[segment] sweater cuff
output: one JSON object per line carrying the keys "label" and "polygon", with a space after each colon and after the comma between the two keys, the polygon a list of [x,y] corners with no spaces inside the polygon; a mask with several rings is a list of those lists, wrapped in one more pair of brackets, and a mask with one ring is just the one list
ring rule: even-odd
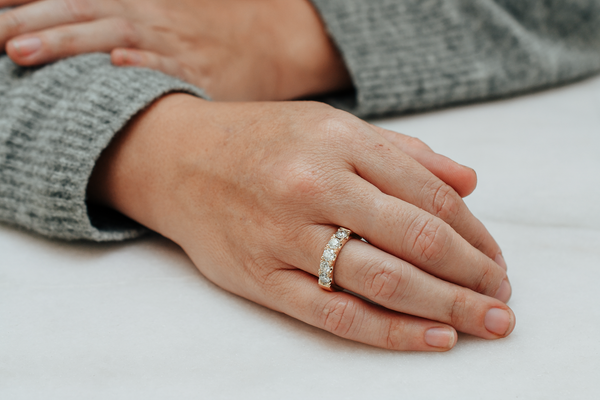
{"label": "sweater cuff", "polygon": [[67,59],[39,69],[27,69],[16,66],[6,57],[0,57],[0,101],[0,167],[2,171],[0,182],[0,219],[35,231],[47,236],[71,240],[80,239],[99,241],[121,240],[138,236],[146,231],[140,225],[115,212],[100,207],[87,207],[86,190],[94,165],[115,134],[121,130],[130,119],[161,96],[173,92],[183,92],[207,98],[200,89],[155,71],[137,68],[120,68],[112,66],[108,55],[90,54]]}
{"label": "sweater cuff", "polygon": [[340,50],[354,83],[355,93],[323,98],[326,102],[362,117],[422,110],[512,95],[582,78],[595,73],[600,69],[600,9],[597,2],[582,2],[578,7],[567,1],[547,2],[536,2],[525,7],[523,2],[478,1],[414,0],[393,1],[387,0],[312,0],[334,42]]}

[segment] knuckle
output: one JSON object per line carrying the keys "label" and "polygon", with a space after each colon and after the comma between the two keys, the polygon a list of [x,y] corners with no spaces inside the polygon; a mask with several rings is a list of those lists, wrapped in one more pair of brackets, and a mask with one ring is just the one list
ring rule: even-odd
{"label": "knuckle", "polygon": [[417,148],[426,149],[430,149],[428,145],[426,143],[421,140],[415,137],[411,136],[405,136],[404,140],[408,146]]}
{"label": "knuckle", "polygon": [[324,306],[322,309],[322,324],[325,329],[336,335],[344,337],[354,328],[358,311],[355,302],[340,296],[333,296]]}
{"label": "knuckle", "polygon": [[411,230],[413,233],[411,253],[415,255],[421,260],[430,264],[435,265],[439,264],[445,257],[451,246],[451,236],[446,233],[446,226],[442,223],[438,222],[434,217],[429,217],[425,216],[419,218],[414,222]]}
{"label": "knuckle", "polygon": [[111,22],[113,22],[114,28],[118,35],[121,41],[122,47],[134,48],[138,47],[139,41],[139,36],[135,26],[128,20],[121,18],[116,18]]}
{"label": "knuckle", "polygon": [[57,53],[64,54],[75,54],[77,51],[77,39],[78,39],[68,27],[62,27],[52,31],[44,32],[40,34],[40,38],[44,46],[47,53],[48,54],[56,55]]}
{"label": "knuckle", "polygon": [[451,303],[447,312],[447,319],[451,325],[455,327],[459,327],[464,326],[468,317],[468,313],[467,306],[468,308],[467,296],[464,291],[457,288],[455,290],[452,303]]}
{"label": "knuckle", "polygon": [[[486,229],[476,219],[477,223],[471,225],[471,229],[473,233],[467,238],[469,242],[474,248],[479,249],[486,254],[485,250],[489,243],[490,236]],[[499,250],[497,247],[493,247],[493,253],[495,254]]]}
{"label": "knuckle", "polygon": [[85,21],[90,20],[94,17],[93,12],[93,5],[91,1],[87,0],[63,0],[63,4],[68,16],[75,21]]}
{"label": "knuckle", "polygon": [[431,203],[432,213],[449,224],[454,223],[458,217],[460,209],[460,201],[458,196],[450,186],[438,180],[437,179],[432,190]]}
{"label": "knuckle", "polygon": [[282,181],[283,181],[281,197],[284,201],[290,204],[306,205],[321,202],[331,185],[331,179],[326,176],[321,172],[312,167],[310,163],[306,164],[306,160],[299,160],[296,162],[292,162],[283,173]]}
{"label": "knuckle", "polygon": [[333,111],[318,123],[317,130],[323,135],[325,140],[329,139],[336,145],[343,145],[347,146],[348,144],[347,140],[350,138],[355,138],[359,127],[357,123],[361,120],[356,120],[345,113],[340,111]]}
{"label": "knuckle", "polygon": [[[492,267],[488,266],[484,266],[481,271],[473,286],[473,290],[479,293],[486,294],[490,294],[492,295],[496,293],[490,293],[490,288],[494,285],[492,285],[495,279],[495,275]],[[501,282],[501,280],[498,281]]]}
{"label": "knuckle", "polygon": [[401,302],[407,291],[406,288],[408,284],[409,278],[404,276],[403,271],[396,265],[386,260],[377,263],[369,268],[365,282],[365,292],[371,294],[373,300],[386,303],[394,303]]}
{"label": "knuckle", "polygon": [[395,319],[390,319],[390,320],[384,332],[383,336],[386,348],[391,349],[403,349],[404,339],[404,326]]}
{"label": "knuckle", "polygon": [[8,12],[0,16],[0,35],[15,35],[19,33],[22,29],[24,25],[24,21],[20,17],[19,13],[15,11],[11,11],[13,12]]}

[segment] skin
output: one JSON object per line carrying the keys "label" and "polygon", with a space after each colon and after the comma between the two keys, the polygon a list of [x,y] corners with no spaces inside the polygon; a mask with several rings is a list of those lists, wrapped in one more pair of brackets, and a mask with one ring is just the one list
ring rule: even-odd
{"label": "skin", "polygon": [[[514,328],[515,316],[505,302],[511,294],[498,289],[506,279],[506,270],[491,260],[501,252],[495,241],[471,213],[455,190],[433,173],[452,183],[474,178],[472,171],[436,154],[415,139],[377,128],[344,112],[319,103],[304,102],[256,103],[230,103],[208,102],[183,94],[164,97],[136,118],[112,143],[97,165],[90,183],[90,199],[115,209],[178,243],[204,275],[226,290],[340,336],[376,346],[398,350],[443,351],[455,346],[457,330],[491,340],[507,336]],[[316,277],[323,248],[338,226],[345,226],[368,240],[370,244],[351,239],[342,250],[334,271],[334,279],[342,287],[380,304],[374,305],[346,292],[329,293],[318,287]],[[425,342],[428,332],[436,347]]]}
{"label": "skin", "polygon": [[[195,1],[137,0],[0,0],[0,6],[20,6],[0,16],[0,41],[13,61],[24,66],[38,65],[73,55],[95,51],[111,52],[113,64],[151,67],[203,87],[213,98],[224,102],[207,102],[182,93],[165,96],[134,118],[114,139],[98,161],[88,188],[88,200],[114,209],[179,243],[203,274],[224,289],[348,339],[395,350],[444,351],[456,345],[458,330],[491,340],[508,336],[515,327],[515,316],[506,303],[512,294],[499,246],[461,200],[476,188],[476,172],[437,154],[419,140],[379,128],[318,102],[225,102],[235,100],[284,100],[350,88],[349,74],[311,4],[305,0],[199,0]],[[352,239],[343,247],[333,272],[336,283],[350,292],[328,293],[318,287],[316,277],[323,248],[338,226],[345,226],[368,240],[369,244]],[[357,293],[373,303],[352,295]]]}
{"label": "skin", "polygon": [[[92,52],[111,52],[114,65],[149,67],[177,77],[203,88],[214,100],[278,100],[291,99],[326,93],[350,87],[351,82],[340,56],[327,35],[317,13],[308,0],[183,0],[174,2],[167,0],[48,0],[40,1],[0,0],[0,7],[23,5],[0,16],[0,44],[15,63],[24,66],[40,65],[73,55]],[[35,50],[31,43],[40,45]]]}

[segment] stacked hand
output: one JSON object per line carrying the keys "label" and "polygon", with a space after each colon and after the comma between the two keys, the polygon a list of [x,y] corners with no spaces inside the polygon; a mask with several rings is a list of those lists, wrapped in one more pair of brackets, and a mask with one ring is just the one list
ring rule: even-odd
{"label": "stacked hand", "polygon": [[152,68],[177,77],[203,88],[214,100],[283,100],[324,93],[349,87],[350,80],[340,56],[328,37],[316,12],[308,0],[48,0],[0,0],[0,7],[22,5],[0,16],[0,46],[5,46],[8,55],[18,64],[25,66],[39,65],[66,57],[89,52],[111,52],[113,64]]}
{"label": "stacked hand", "polygon": [[[179,243],[206,277],[227,290],[348,339],[397,350],[445,351],[456,345],[456,329],[487,339],[503,338],[513,330],[516,319],[507,304],[511,291],[499,246],[460,199],[475,190],[475,172],[433,152],[420,141],[367,124],[353,116],[321,104],[306,102],[252,103],[209,102],[179,93],[164,97],[135,118],[115,139],[99,160],[89,185],[90,200],[113,208]],[[114,64],[145,66],[175,75],[203,87],[217,100],[279,100],[332,91],[349,86],[348,74],[314,10],[306,0],[204,0],[179,2],[128,0],[0,0],[0,6],[22,5],[0,16],[0,43],[6,43],[7,54],[20,65],[35,65],[90,51],[111,52]],[[334,270],[335,282],[350,292],[326,292],[318,287],[316,277],[325,244],[340,225],[350,229],[369,241],[350,240],[341,251]]]}

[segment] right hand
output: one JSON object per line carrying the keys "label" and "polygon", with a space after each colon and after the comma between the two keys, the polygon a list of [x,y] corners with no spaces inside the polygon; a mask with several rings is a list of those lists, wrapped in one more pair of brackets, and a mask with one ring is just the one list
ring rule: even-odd
{"label": "right hand", "polygon": [[15,63],[24,66],[40,65],[67,57],[90,52],[111,52],[113,65],[146,67],[177,77],[204,89],[213,99],[221,101],[280,100],[312,96],[352,87],[350,77],[340,55],[329,37],[321,19],[309,0],[28,0],[0,0],[0,7],[18,6],[0,16],[0,44]]}
{"label": "right hand", "polygon": [[[98,162],[90,184],[90,198],[115,209],[179,243],[206,277],[226,290],[340,336],[376,346],[398,350],[445,351],[456,345],[456,330],[491,340],[508,336],[515,326],[515,315],[505,303],[511,295],[505,269],[492,260],[501,258],[499,247],[481,223],[471,214],[453,186],[466,193],[474,187],[474,172],[436,154],[418,141],[368,124],[348,114],[319,103],[212,103],[179,93],[161,99],[135,119],[113,142]],[[333,274],[339,286],[379,304],[375,305],[347,292],[328,293],[318,287],[316,277],[323,248],[337,227],[345,226],[368,240],[369,244],[352,239],[341,251]]]}

